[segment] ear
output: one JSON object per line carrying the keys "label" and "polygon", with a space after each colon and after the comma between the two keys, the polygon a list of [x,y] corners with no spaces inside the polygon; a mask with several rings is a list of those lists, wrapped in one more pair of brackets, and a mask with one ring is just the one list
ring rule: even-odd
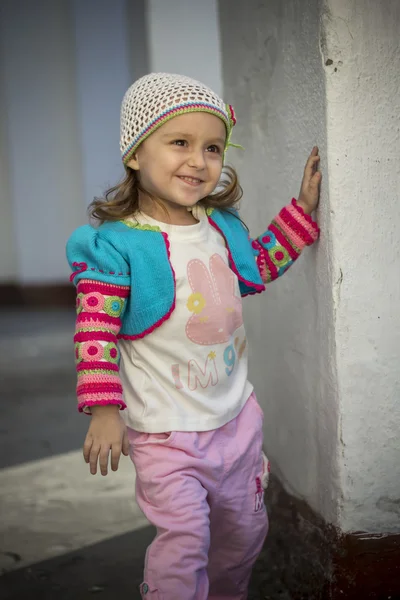
{"label": "ear", "polygon": [[139,161],[137,153],[136,153],[134,154],[133,154],[129,161],[128,160],[127,166],[136,171],[139,171]]}

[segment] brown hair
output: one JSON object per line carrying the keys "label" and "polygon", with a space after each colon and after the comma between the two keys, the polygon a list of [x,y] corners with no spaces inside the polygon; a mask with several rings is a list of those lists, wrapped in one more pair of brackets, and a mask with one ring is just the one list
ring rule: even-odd
{"label": "brown hair", "polygon": [[[134,215],[139,211],[139,191],[146,192],[141,187],[137,173],[129,167],[125,166],[125,177],[120,183],[112,187],[106,191],[104,198],[95,198],[89,207],[89,211],[90,217],[103,223],[107,221],[118,221]],[[205,208],[215,208],[224,209],[235,208],[242,196],[242,189],[239,183],[238,177],[234,168],[230,166],[223,167],[222,177],[219,183],[216,191],[200,201],[199,204]]]}

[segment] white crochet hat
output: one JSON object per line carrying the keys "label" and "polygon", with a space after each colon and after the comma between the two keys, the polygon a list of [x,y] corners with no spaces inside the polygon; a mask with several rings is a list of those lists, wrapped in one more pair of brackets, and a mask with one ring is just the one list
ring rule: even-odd
{"label": "white crochet hat", "polygon": [[137,80],[128,90],[123,98],[121,110],[120,145],[122,159],[125,165],[139,146],[147,137],[168,120],[176,116],[190,112],[206,112],[216,115],[224,122],[227,131],[226,148],[229,144],[232,129],[236,122],[235,116],[232,106],[226,104],[209,88],[200,82],[185,76],[173,74],[159,73],[152,73]]}

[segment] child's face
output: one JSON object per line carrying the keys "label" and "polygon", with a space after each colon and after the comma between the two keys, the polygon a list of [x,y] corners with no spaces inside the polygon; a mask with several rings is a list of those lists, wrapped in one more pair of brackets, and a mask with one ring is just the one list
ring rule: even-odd
{"label": "child's face", "polygon": [[222,171],[226,131],[224,123],[217,117],[208,113],[196,112],[178,116],[165,123],[144,141],[133,158],[129,161],[128,165],[139,172],[141,186],[150,194],[162,202],[168,208],[186,210],[211,193],[217,185]]}

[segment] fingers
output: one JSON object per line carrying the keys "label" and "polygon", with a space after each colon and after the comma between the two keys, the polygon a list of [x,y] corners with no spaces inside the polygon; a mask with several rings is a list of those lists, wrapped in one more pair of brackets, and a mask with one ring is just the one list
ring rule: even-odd
{"label": "fingers", "polygon": [[306,167],[310,165],[313,165],[320,160],[319,154],[319,150],[318,146],[314,146],[307,160]]}
{"label": "fingers", "polygon": [[83,453],[84,459],[86,463],[89,463],[89,459],[92,446],[93,442],[93,440],[91,437],[87,436],[84,443],[83,449]]}
{"label": "fingers", "polygon": [[319,163],[320,159],[320,157],[318,156],[310,156],[306,164],[306,169],[308,168],[313,169]]}
{"label": "fingers", "polygon": [[[90,473],[94,476],[97,472],[97,463],[99,464],[100,472],[105,477],[108,473],[108,464],[110,451],[111,449],[111,468],[113,471],[117,471],[121,454],[122,448],[120,444],[114,444],[111,448],[107,446],[103,447],[92,445],[87,459],[85,455],[85,461],[90,464]],[[124,454],[128,455],[129,449],[126,453],[124,450]]]}
{"label": "fingers", "polygon": [[322,178],[322,174],[318,171],[313,175],[311,182],[317,185],[319,185],[321,182]]}
{"label": "fingers", "polygon": [[98,466],[102,476],[107,475],[109,469],[108,465],[111,451],[111,468],[114,472],[118,469],[121,453],[122,452],[127,455],[129,454],[129,442],[126,428],[118,414],[111,417],[103,418],[100,412],[97,417],[93,416],[88,433],[85,440],[83,450],[84,461],[90,465],[90,473],[93,475],[97,474]]}
{"label": "fingers", "polygon": [[304,175],[306,179],[311,179],[313,175],[317,172],[318,165],[320,161],[320,156],[311,154],[308,159],[305,167],[304,174]]}
{"label": "fingers", "polygon": [[85,462],[90,464],[90,473],[94,476],[97,472],[97,464],[99,461],[100,470],[103,476],[107,474],[109,452],[110,448],[106,446],[104,447],[95,442],[91,437],[87,436],[84,445],[83,450],[83,454]]}
{"label": "fingers", "polygon": [[94,476],[97,472],[97,463],[100,450],[100,447],[94,444],[93,444],[90,451],[89,461],[90,467],[90,473]]}
{"label": "fingers", "polygon": [[[109,446],[105,446],[107,447],[102,447],[100,450],[99,457],[99,461],[100,471],[103,476],[106,476],[108,472],[108,464],[110,448]],[[119,455],[118,458],[119,460]]]}
{"label": "fingers", "polygon": [[126,430],[125,430],[123,438],[122,449],[122,451],[125,456],[129,456],[130,447],[128,435]]}
{"label": "fingers", "polygon": [[115,444],[112,446],[111,453],[111,468],[113,471],[117,471],[121,454],[121,448],[122,450],[121,444]]}
{"label": "fingers", "polygon": [[318,174],[317,172],[311,180],[310,180],[308,188],[309,192],[315,195],[319,195],[322,179],[322,175]]}
{"label": "fingers", "polygon": [[119,464],[121,452],[126,456],[130,455],[129,454],[129,447],[130,449],[129,441],[126,429],[125,429],[122,440],[122,444],[113,444],[111,451],[111,467],[113,471],[117,471]]}

